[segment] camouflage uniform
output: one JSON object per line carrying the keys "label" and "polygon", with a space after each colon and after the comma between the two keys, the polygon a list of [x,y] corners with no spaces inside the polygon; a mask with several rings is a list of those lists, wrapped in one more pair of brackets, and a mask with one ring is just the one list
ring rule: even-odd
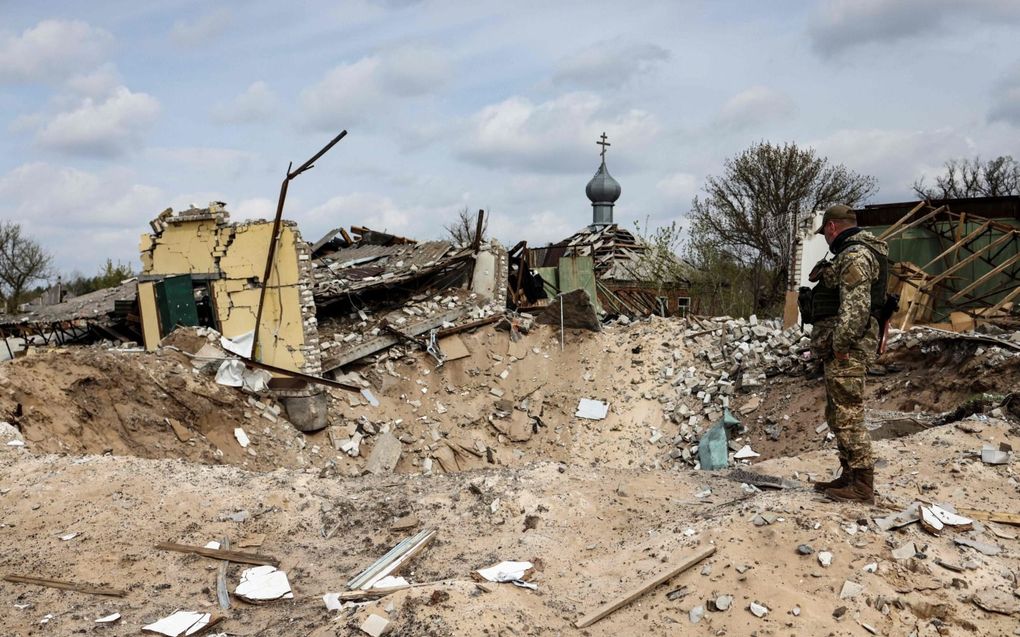
{"label": "camouflage uniform", "polygon": [[[866,372],[877,356],[879,324],[875,317],[871,315],[871,284],[879,277],[879,264],[875,255],[867,247],[851,244],[837,254],[831,266],[822,271],[822,280],[827,286],[838,288],[840,300],[838,316],[820,320],[814,324],[812,334],[812,349],[823,365],[827,396],[826,421],[836,437],[841,458],[853,469],[864,469],[874,467],[870,435],[864,426],[864,412],[863,399]],[[853,243],[868,243],[884,256],[888,251],[885,243],[866,231],[857,231],[852,238]],[[836,359],[835,352],[847,353],[847,360]]]}

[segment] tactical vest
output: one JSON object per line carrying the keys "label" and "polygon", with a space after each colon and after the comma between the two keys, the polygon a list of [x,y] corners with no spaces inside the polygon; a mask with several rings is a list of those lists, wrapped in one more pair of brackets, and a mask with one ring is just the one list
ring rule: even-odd
{"label": "tactical vest", "polygon": [[[825,285],[824,281],[819,281],[810,292],[809,312],[802,311],[802,316],[805,323],[815,323],[820,320],[836,316],[839,310],[840,303],[839,288]],[[888,259],[872,246],[863,242],[855,241],[851,238],[844,243],[839,252],[841,253],[852,245],[859,245],[869,250],[875,257],[879,267],[878,279],[873,281],[870,290],[870,313],[877,318],[886,302],[888,271],[889,264]]]}

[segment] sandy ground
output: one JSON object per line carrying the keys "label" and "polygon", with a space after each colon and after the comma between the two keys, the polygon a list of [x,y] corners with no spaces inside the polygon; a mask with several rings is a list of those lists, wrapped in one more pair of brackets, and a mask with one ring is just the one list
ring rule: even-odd
{"label": "sandy ground", "polygon": [[[373,442],[369,436],[358,459],[333,451],[327,432],[305,436],[262,417],[244,396],[191,371],[189,360],[170,350],[151,355],[82,350],[34,355],[3,366],[0,410],[22,428],[26,448],[0,447],[0,571],[126,589],[126,598],[107,598],[0,581],[0,635],[138,634],[141,626],[178,609],[214,611],[217,561],[153,548],[162,541],[201,545],[224,536],[279,559],[294,589],[295,599],[254,606],[235,599],[217,630],[230,635],[356,635],[366,612],[385,608],[399,635],[661,635],[868,635],[866,624],[882,635],[1014,635],[1016,618],[981,610],[969,598],[990,587],[1015,600],[1019,528],[988,524],[932,537],[916,524],[895,532],[879,531],[872,521],[920,498],[967,508],[1014,512],[1019,488],[1012,465],[986,466],[971,455],[985,443],[1016,443],[1015,423],[982,416],[897,439],[877,441],[879,505],[841,505],[820,499],[807,487],[750,494],[723,472],[699,472],[667,462],[675,426],[662,415],[666,389],[659,372],[683,345],[675,325],[647,323],[593,335],[571,333],[563,354],[551,329],[531,334],[522,350],[492,328],[464,337],[473,355],[437,371],[419,356],[365,371],[383,404],[375,409],[336,393],[331,414],[339,431],[363,416],[408,438],[396,474],[358,476]],[[748,420],[752,445],[772,455],[753,470],[801,481],[835,467],[835,454],[814,427],[822,420],[819,384],[788,400],[805,379],[775,379],[765,390],[762,411]],[[438,582],[395,593],[356,611],[328,612],[321,600],[413,531],[390,532],[395,520],[412,513],[438,537],[404,574],[415,583]],[[942,377],[958,359],[912,361],[902,356],[903,371],[872,383],[876,407],[907,410],[905,401],[932,402],[940,412],[977,389],[992,391],[1011,374],[973,368],[965,383],[915,390],[917,379]],[[572,627],[580,616],[708,545],[717,554],[583,631]],[[527,442],[512,443],[487,420],[498,400],[518,401],[540,389],[546,397],[542,428]],[[503,560],[533,560],[537,592],[504,584],[484,593],[470,578],[471,571]],[[475,439],[493,453],[465,459],[465,472],[422,474],[422,462],[442,440]],[[613,405],[606,421],[583,421],[572,417],[578,397],[605,398]],[[756,432],[758,415],[791,416],[774,450]],[[692,624],[687,613],[724,593],[735,597],[731,608]],[[1001,553],[991,557],[952,542],[963,535],[999,546]],[[176,416],[197,433],[191,444],[180,442],[162,419]],[[231,433],[237,423],[251,433],[256,456],[239,448]],[[896,561],[890,550],[912,540],[924,557]],[[847,579],[864,587],[853,600],[838,597]],[[94,619],[117,611],[124,617],[115,625],[96,625]],[[747,611],[752,600],[771,610],[761,619]],[[145,379],[148,373],[178,397],[173,400]],[[235,587],[243,567],[230,565],[228,581]],[[666,440],[649,443],[651,428],[662,428]],[[832,565],[820,566],[819,551],[832,552]],[[937,558],[963,569],[960,573],[935,564]],[[797,554],[799,544],[811,545],[812,555]],[[760,513],[774,521],[755,526]]]}

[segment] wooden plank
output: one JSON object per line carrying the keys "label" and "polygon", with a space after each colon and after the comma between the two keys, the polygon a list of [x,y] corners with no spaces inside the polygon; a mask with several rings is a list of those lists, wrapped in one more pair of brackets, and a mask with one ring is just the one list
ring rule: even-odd
{"label": "wooden plank", "polygon": [[974,250],[970,255],[928,281],[927,285],[929,289],[936,284],[981,257],[982,254],[1000,245],[1013,238],[1013,233],[1007,233],[985,246]]}
{"label": "wooden plank", "polygon": [[1016,526],[1020,526],[1020,514],[1003,512],[992,512],[970,509],[958,508],[957,512],[961,515],[980,520],[1006,524]]}
{"label": "wooden plank", "polygon": [[960,239],[928,263],[921,267],[922,270],[926,270],[937,262],[951,253],[958,250],[962,246],[974,240],[988,229],[991,222],[987,221],[966,236]]}
{"label": "wooden plank", "polygon": [[1019,260],[1020,260],[1020,251],[998,266],[980,277],[958,292],[947,300],[951,303],[956,301],[961,297],[987,282],[987,281],[1001,273]]}
{"label": "wooden plank", "polygon": [[1005,305],[1020,295],[1020,285],[1019,285],[1007,294],[997,303],[984,313],[986,316],[990,316],[994,315],[1002,309],[1003,309]]}
{"label": "wooden plank", "polygon": [[715,553],[716,547],[709,547],[687,557],[676,566],[670,569],[613,601],[605,605],[583,617],[574,624],[578,628],[584,628],[596,622],[622,607],[628,604],[652,589],[690,568]]}
{"label": "wooden plank", "polygon": [[[220,608],[225,610],[230,608],[230,598],[227,586],[227,572],[229,565],[229,561],[225,560],[220,563],[217,574],[216,587],[217,598]],[[221,549],[226,550],[230,550],[230,544],[228,536],[224,536],[221,541]]]}
{"label": "wooden plank", "polygon": [[127,593],[121,590],[95,586],[91,585],[37,577],[8,574],[3,579],[7,582],[28,584],[46,587],[97,595],[120,597],[124,597]]}
{"label": "wooden plank", "polygon": [[[400,337],[389,335],[381,335],[370,340],[364,342],[322,363],[322,370],[323,374],[395,345],[401,341]],[[462,310],[450,310],[440,315],[410,326],[401,326],[401,331],[408,336],[417,336],[441,327],[445,322],[456,320],[461,314]],[[443,336],[442,331],[438,335]]]}
{"label": "wooden plank", "polygon": [[889,241],[890,240],[926,221],[945,210],[946,206],[942,206],[935,209],[916,220],[898,229],[891,233],[883,233],[883,240]]}
{"label": "wooden plank", "polygon": [[211,549],[203,547],[164,542],[156,545],[156,549],[196,554],[208,558],[246,564],[279,566],[279,560],[273,557],[264,555],[229,550]]}
{"label": "wooden plank", "polygon": [[922,201],[882,233],[878,238],[883,240],[902,225],[917,212],[927,205],[927,201]]}

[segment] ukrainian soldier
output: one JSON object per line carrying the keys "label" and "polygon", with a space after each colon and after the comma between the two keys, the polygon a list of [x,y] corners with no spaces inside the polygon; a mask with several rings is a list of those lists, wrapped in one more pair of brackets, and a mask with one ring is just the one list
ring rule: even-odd
{"label": "ukrainian soldier", "polygon": [[888,270],[888,249],[885,242],[857,226],[855,213],[850,207],[839,204],[827,208],[817,233],[824,235],[834,257],[831,263],[823,260],[812,273],[812,280],[818,282],[808,296],[810,320],[813,324],[812,349],[822,363],[827,397],[825,413],[827,422],[837,441],[842,472],[834,481],[815,483],[814,487],[830,498],[842,501],[874,502],[873,478],[874,466],[870,436],[864,425],[863,403],[866,372],[877,356],[879,333],[879,317],[885,302]]}

